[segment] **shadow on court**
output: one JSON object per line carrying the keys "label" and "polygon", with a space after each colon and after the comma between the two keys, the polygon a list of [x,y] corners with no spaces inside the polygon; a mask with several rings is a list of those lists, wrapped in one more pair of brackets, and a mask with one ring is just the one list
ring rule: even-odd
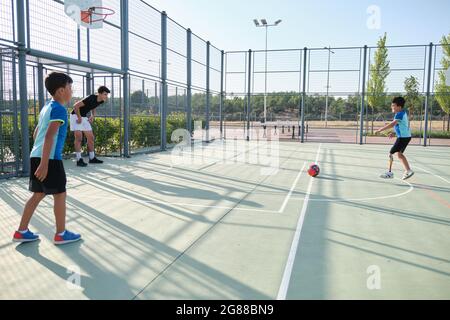
{"label": "shadow on court", "polygon": [[[200,261],[191,258],[185,251],[196,237],[195,235],[185,235],[186,239],[185,249],[179,250],[173,248],[165,242],[158,241],[149,235],[135,229],[99,211],[92,206],[86,204],[69,196],[67,200],[68,210],[79,217],[77,222],[78,226],[90,231],[83,234],[85,241],[89,241],[91,250],[97,251],[100,257],[106,257],[104,262],[119,267],[117,272],[112,272],[93,262],[85,253],[85,243],[81,242],[51,249],[58,250],[57,256],[61,254],[68,258],[86,274],[81,276],[82,295],[90,299],[137,299],[146,286],[153,282],[168,268],[183,255],[183,265],[186,269],[186,276],[199,279],[198,284],[210,292],[211,296],[225,298],[232,296],[253,297],[257,299],[271,299],[268,296],[206,265]],[[43,256],[39,251],[39,242],[17,245],[16,251],[24,256],[32,259],[40,264],[53,274],[64,280],[70,277],[66,267],[58,263],[58,259],[51,260]],[[0,191],[1,197],[18,215],[17,224],[28,194],[25,190],[23,197],[14,196],[5,188]],[[42,215],[38,212],[33,216],[32,225],[48,239],[53,239],[53,225],[44,221]],[[131,285],[128,280],[131,275],[140,272],[144,273],[144,281],[138,285]],[[92,245],[96,238],[101,238],[100,233],[107,233],[113,240],[106,242],[99,241],[100,245]],[[125,257],[133,262],[129,265],[122,265],[118,258]],[[32,299],[38,299],[41,295],[37,292],[31,294]],[[183,236],[182,230],[174,230],[174,235]],[[191,289],[184,286],[184,291],[189,293]],[[178,287],[183,287],[183,283],[176,283]],[[73,219],[68,219],[69,224],[73,224]],[[104,250],[109,251],[108,255],[104,255]],[[192,299],[206,297],[195,297],[193,292]],[[60,290],[65,290],[65,288],[54,288]],[[30,288],[34,288],[31,281]],[[169,291],[166,296],[170,297]]]}

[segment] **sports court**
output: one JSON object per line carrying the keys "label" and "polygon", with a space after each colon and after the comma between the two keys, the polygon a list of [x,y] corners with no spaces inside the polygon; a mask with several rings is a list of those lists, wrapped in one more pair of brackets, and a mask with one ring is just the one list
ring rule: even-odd
{"label": "sports court", "polygon": [[[280,8],[280,16],[245,19],[239,15],[255,10],[246,2],[231,0],[220,8],[215,0],[200,8],[197,1],[125,0],[1,0],[0,10],[0,299],[154,300],[163,299],[285,300],[306,299],[450,299],[450,289],[450,73],[450,35],[436,21],[446,21],[449,5],[442,1],[429,7],[410,2],[404,7],[421,15],[410,19],[419,30],[372,29],[377,10],[355,0],[346,8],[339,2],[310,2],[306,7],[298,1],[259,1],[266,13],[277,14],[272,7]],[[31,220],[30,230],[41,235],[38,242],[23,244],[12,243],[30,231],[24,228],[15,232],[30,194],[29,177],[38,177],[30,165],[34,129],[57,124],[58,134],[66,124],[65,109],[86,129],[69,130],[56,159],[63,162],[67,177],[67,229],[57,235],[63,237],[69,229],[82,235],[82,241],[55,247],[54,199],[45,197]],[[402,138],[412,139],[405,152],[415,175],[402,181],[403,167],[395,155],[392,180],[379,178],[388,169],[388,153],[395,140],[388,139],[389,130],[377,132],[401,113]],[[96,94],[104,95],[83,117],[75,105]],[[48,107],[57,92],[66,92],[58,111],[60,118],[53,119]],[[51,96],[45,80],[55,72],[64,77]],[[398,1],[377,8],[389,13],[404,12]],[[392,111],[392,103],[402,95],[403,102],[401,111]],[[321,170],[314,178],[308,172],[315,163]],[[81,158],[96,163],[77,167]],[[39,142],[50,140],[42,134]]]}
{"label": "sports court", "polygon": [[[384,146],[279,143],[279,168],[276,174],[262,175],[261,166],[253,164],[250,158],[273,148],[265,143],[240,142],[234,152],[221,152],[225,144],[239,143],[228,141],[209,144],[194,151],[187,149],[178,155],[167,152],[124,159],[110,159],[106,165],[84,175],[74,169],[73,161],[65,161],[68,177],[68,224],[83,235],[83,241],[60,249],[52,244],[53,226],[52,200],[48,198],[38,210],[31,227],[42,232],[42,240],[37,243],[20,245],[11,244],[10,233],[14,229],[28,195],[26,178],[1,182],[1,236],[0,240],[2,299],[325,299],[447,299],[450,294],[450,247],[449,149],[413,147],[408,152],[417,174],[407,182],[399,179],[383,180],[376,175],[386,161]],[[381,290],[369,290],[367,285],[369,266],[379,266],[381,282]],[[323,173],[317,178],[308,177],[304,168],[311,162],[318,162]],[[81,276],[79,288],[68,286],[67,281],[76,265]],[[193,159],[194,155],[203,159],[197,163],[168,165],[176,156]]]}

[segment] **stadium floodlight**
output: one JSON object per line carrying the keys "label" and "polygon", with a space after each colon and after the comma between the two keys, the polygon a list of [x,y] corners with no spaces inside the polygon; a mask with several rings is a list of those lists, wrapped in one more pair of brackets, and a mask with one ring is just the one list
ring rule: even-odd
{"label": "stadium floodlight", "polygon": [[260,22],[256,19],[253,20],[253,21],[256,27],[264,27],[266,30],[265,52],[265,81],[264,102],[264,123],[266,122],[267,118],[267,62],[268,42],[268,28],[271,27],[278,26],[282,21],[281,19],[275,20],[277,21],[273,24],[268,24],[267,20],[265,19],[261,19]]}

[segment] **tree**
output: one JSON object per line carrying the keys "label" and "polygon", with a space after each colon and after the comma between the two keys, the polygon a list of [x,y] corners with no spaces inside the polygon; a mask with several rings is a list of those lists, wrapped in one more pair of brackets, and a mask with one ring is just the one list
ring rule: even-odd
{"label": "tree", "polygon": [[446,79],[448,83],[448,80],[444,72],[450,68],[450,34],[441,38],[441,43],[443,51],[443,56],[441,62],[443,69],[438,72],[438,79],[435,86],[435,97],[439,105],[444,112],[447,113],[448,120],[447,121],[447,131],[449,131],[450,123],[450,87],[446,83]]}
{"label": "tree", "polygon": [[373,64],[370,65],[370,77],[368,82],[367,95],[367,99],[368,105],[372,112],[372,134],[373,132],[373,127],[374,123],[373,114],[376,109],[381,109],[385,104],[385,98],[387,89],[386,86],[386,79],[390,73],[390,69],[388,57],[388,51],[386,47],[386,40],[387,36],[385,32],[383,37],[380,38],[377,44],[377,50],[375,51]]}
{"label": "tree", "polygon": [[404,88],[406,93],[405,98],[407,107],[411,116],[411,120],[413,119],[413,115],[417,112],[420,107],[421,103],[421,101],[419,93],[419,88],[420,86],[419,81],[415,76],[412,76],[405,78],[404,84]]}
{"label": "tree", "polygon": [[146,94],[141,90],[136,90],[138,91],[134,91],[130,96],[131,103],[137,103],[135,104],[142,103],[140,104],[149,102],[148,101],[148,98]]}

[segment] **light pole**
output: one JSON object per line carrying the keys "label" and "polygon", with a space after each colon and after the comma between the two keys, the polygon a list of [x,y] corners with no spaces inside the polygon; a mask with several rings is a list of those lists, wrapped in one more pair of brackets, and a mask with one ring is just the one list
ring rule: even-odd
{"label": "light pole", "polygon": [[327,78],[327,83],[326,90],[327,88],[326,100],[325,119],[325,127],[327,127],[328,109],[329,91],[330,86],[329,83],[330,64],[331,53],[333,53],[334,55],[335,52],[331,50],[330,45],[329,47],[325,47],[323,48],[328,50],[328,59]]}
{"label": "light pole", "polygon": [[271,27],[278,26],[282,21],[283,20],[278,20],[273,24],[268,24],[266,19],[260,19],[261,23],[257,20],[259,19],[254,19],[253,21],[256,27],[264,27],[266,31],[265,42],[265,81],[264,102],[264,123],[266,123],[267,117],[267,69],[268,39],[268,28]]}

